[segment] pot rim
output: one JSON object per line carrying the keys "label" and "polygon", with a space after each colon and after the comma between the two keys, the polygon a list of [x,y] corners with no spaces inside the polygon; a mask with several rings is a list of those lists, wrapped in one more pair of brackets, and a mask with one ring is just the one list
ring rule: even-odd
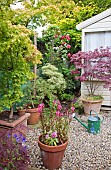
{"label": "pot rim", "polygon": [[38,139],[38,145],[40,148],[41,149],[45,151],[54,152],[58,152],[63,150],[66,149],[66,148],[68,144],[68,140],[64,143],[60,145],[55,146],[51,146],[43,144],[40,140],[40,137],[43,135],[40,135]]}

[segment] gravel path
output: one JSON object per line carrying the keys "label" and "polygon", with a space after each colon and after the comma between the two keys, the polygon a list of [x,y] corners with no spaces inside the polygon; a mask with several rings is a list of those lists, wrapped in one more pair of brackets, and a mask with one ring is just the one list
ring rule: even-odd
{"label": "gravel path", "polygon": [[[111,170],[111,111],[103,113],[102,112],[102,117],[104,117],[104,121],[101,125],[101,130],[100,134],[95,135],[88,133],[86,129],[76,120],[75,119],[71,120],[69,141],[67,149],[65,153],[61,167],[59,170]],[[27,137],[27,142],[29,149],[31,153],[31,167],[35,167],[34,170],[46,170],[42,163],[40,155],[40,151],[38,147],[37,141],[39,134],[40,136],[40,131],[39,127],[37,127],[33,129],[33,133],[31,130],[28,134]],[[78,115],[78,118],[87,123],[87,116],[81,115],[83,116]]]}

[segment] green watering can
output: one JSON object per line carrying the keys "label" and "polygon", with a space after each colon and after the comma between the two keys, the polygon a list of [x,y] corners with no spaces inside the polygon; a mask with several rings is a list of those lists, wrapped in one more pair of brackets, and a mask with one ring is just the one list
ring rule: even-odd
{"label": "green watering can", "polygon": [[[82,123],[80,124],[82,125],[87,129],[89,133],[96,134],[98,134],[100,131],[100,123],[103,122],[103,118],[101,122],[100,117],[99,119],[98,115],[95,111],[91,110],[90,112],[90,116],[88,118],[88,125],[87,125],[78,119],[75,115],[75,113],[73,113],[72,117],[73,115],[73,119],[74,117],[78,122]],[[92,112],[93,112],[97,115],[96,116],[92,116]]]}

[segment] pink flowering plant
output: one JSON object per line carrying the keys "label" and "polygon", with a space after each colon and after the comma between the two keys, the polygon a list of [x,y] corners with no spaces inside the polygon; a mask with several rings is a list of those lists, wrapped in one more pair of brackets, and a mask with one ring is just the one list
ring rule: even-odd
{"label": "pink flowering plant", "polygon": [[[100,49],[96,49],[93,51],[84,52],[80,51],[75,54],[71,55],[70,58],[71,63],[72,63],[77,67],[70,73],[74,75],[75,79],[79,80],[85,84],[86,88],[88,91],[88,96],[93,97],[94,95],[96,100],[99,96],[99,98],[103,98],[102,97],[101,95],[95,95],[96,90],[98,89],[101,84],[103,84],[103,87],[106,88],[110,87],[111,83],[111,53],[109,48],[103,48],[101,47]],[[81,74],[80,76],[80,72],[82,70]]]}
{"label": "pink flowering plant", "polygon": [[69,109],[63,109],[62,105],[61,105],[60,101],[56,100],[52,101],[54,102],[50,102],[50,105],[47,107],[45,107],[44,103],[40,104],[38,107],[38,111],[40,112],[41,124],[42,134],[40,139],[42,143],[51,146],[56,146],[62,144],[68,140],[68,131],[71,119],[72,114],[76,108],[72,107]]}

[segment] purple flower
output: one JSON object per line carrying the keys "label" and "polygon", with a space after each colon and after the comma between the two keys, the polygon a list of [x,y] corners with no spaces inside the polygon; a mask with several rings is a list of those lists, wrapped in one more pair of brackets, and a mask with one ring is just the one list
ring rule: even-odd
{"label": "purple flower", "polygon": [[24,136],[22,139],[22,142],[26,142],[26,138]]}
{"label": "purple flower", "polygon": [[52,138],[57,138],[57,132],[53,132],[51,135]]}
{"label": "purple flower", "polygon": [[17,138],[17,134],[12,135],[15,137],[13,138]]}
{"label": "purple flower", "polygon": [[10,132],[7,137],[10,138],[11,136]]}

